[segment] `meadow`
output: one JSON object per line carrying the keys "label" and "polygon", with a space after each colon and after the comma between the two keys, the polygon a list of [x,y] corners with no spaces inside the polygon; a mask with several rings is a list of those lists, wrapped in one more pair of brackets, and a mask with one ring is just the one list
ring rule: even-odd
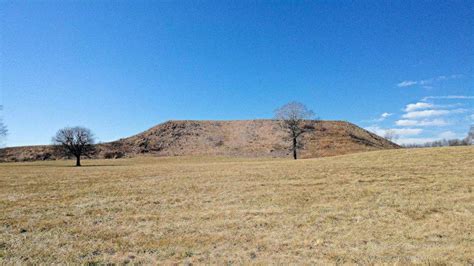
{"label": "meadow", "polygon": [[474,146],[420,149],[403,149],[358,153],[349,155],[302,160],[199,157],[145,157],[111,160],[83,160],[83,167],[73,167],[73,161],[52,161],[0,164],[0,264],[23,263],[199,263],[239,264],[244,263],[375,263],[474,264]]}

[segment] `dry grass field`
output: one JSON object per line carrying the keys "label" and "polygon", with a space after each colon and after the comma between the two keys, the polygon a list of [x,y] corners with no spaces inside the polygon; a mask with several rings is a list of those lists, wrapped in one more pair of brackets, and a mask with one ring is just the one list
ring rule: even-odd
{"label": "dry grass field", "polygon": [[474,147],[449,148],[409,149],[378,151],[308,160],[211,158],[194,157],[142,158],[110,160],[84,160],[84,167],[74,168],[72,161],[58,161],[0,164],[0,264],[21,263],[189,263],[295,263],[308,262],[329,263],[449,263],[474,264]]}

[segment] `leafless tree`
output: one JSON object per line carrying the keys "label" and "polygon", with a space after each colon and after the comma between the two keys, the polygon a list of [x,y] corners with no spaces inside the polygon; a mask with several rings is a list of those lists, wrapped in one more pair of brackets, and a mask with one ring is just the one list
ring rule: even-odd
{"label": "leafless tree", "polygon": [[[1,140],[7,135],[8,131],[6,126],[1,119],[0,117],[0,140]],[[2,110],[3,106],[0,105],[0,110]]]}
{"label": "leafless tree", "polygon": [[94,137],[92,133],[89,129],[81,127],[65,127],[67,128],[60,129],[52,139],[54,145],[56,145],[57,151],[69,156],[76,156],[76,166],[81,166],[80,160],[82,155],[88,157],[95,152],[94,145]]}
{"label": "leafless tree", "polygon": [[468,146],[469,145],[474,145],[474,125],[471,125],[469,130],[468,135],[465,140]]}
{"label": "leafless tree", "polygon": [[1,138],[5,137],[8,131],[2,120],[0,120],[0,138]]}
{"label": "leafless tree", "polygon": [[4,147],[4,143],[3,141],[5,137],[7,134],[7,129],[6,127],[0,119],[0,162],[1,161],[4,159],[4,155],[5,153],[4,149],[1,149],[2,148]]}
{"label": "leafless tree", "polygon": [[390,129],[386,131],[384,135],[384,138],[390,141],[394,141],[398,139],[399,137],[399,136],[394,130]]}
{"label": "leafless tree", "polygon": [[300,140],[300,138],[304,133],[315,130],[311,124],[307,123],[309,119],[314,118],[314,112],[306,107],[304,104],[297,102],[290,102],[275,110],[275,118],[280,121],[282,127],[288,134],[288,136],[292,143],[291,150],[293,154],[293,157],[296,161],[297,157],[297,150],[302,147]]}
{"label": "leafless tree", "polygon": [[4,143],[3,141],[5,137],[7,134],[7,129],[1,119],[0,121],[0,161],[2,160],[1,158],[3,157],[5,152],[4,149],[1,149],[4,145]]}

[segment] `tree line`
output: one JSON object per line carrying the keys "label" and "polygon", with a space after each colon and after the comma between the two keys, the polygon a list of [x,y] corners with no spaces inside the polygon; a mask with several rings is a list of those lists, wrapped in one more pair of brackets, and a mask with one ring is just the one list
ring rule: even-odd
{"label": "tree line", "polygon": [[456,146],[463,146],[474,145],[474,126],[473,124],[470,128],[470,129],[466,138],[462,139],[445,139],[436,141],[428,142],[421,144],[408,144],[402,145],[403,147],[408,148],[416,148],[431,147],[435,147]]}

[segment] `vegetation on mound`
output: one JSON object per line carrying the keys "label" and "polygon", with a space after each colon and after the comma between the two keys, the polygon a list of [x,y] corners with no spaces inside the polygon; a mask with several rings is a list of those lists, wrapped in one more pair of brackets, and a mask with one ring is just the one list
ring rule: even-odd
{"label": "vegetation on mound", "polygon": [[[96,158],[111,158],[132,157],[144,155],[165,156],[221,156],[244,157],[291,157],[291,143],[285,138],[286,134],[278,120],[194,121],[169,121],[154,127],[137,135],[111,142],[96,145],[96,153],[91,157]],[[348,122],[336,121],[319,121],[310,120],[306,126],[315,129],[301,136],[302,147],[299,151],[298,157],[307,158],[324,157],[366,151],[399,148],[399,146],[385,139]],[[21,161],[50,160],[66,157],[56,157],[52,146],[29,146],[0,149],[4,153],[0,157],[0,161]]]}

